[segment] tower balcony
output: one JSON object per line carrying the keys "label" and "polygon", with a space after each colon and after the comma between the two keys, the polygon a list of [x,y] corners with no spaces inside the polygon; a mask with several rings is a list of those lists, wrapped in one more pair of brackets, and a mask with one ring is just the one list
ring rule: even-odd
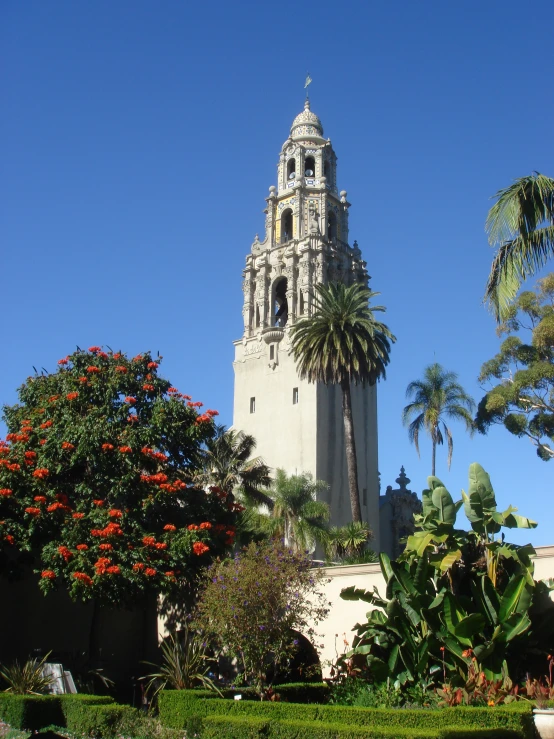
{"label": "tower balcony", "polygon": [[262,330],[262,335],[263,340],[266,344],[279,343],[284,336],[284,328],[282,328],[277,326],[268,327]]}

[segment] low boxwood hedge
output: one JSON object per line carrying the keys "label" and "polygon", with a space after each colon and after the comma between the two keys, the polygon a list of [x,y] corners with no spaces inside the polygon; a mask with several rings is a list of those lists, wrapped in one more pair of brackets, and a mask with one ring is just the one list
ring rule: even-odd
{"label": "low boxwood hedge", "polygon": [[38,695],[14,695],[10,693],[0,693],[0,719],[14,728],[34,731],[52,724],[62,726],[66,725],[65,715],[68,710],[76,710],[83,711],[86,706],[109,704],[113,704],[113,698],[106,696],[97,696],[82,694],[50,695],[46,696]]}
{"label": "low boxwood hedge", "polygon": [[272,721],[265,719],[250,717],[246,718],[230,716],[207,716],[195,727],[195,731],[201,731],[202,739],[219,739],[223,736],[227,739],[375,739],[519,739],[520,733],[497,728],[492,730],[468,727],[436,729],[420,729],[354,726],[337,723],[332,723],[301,721]]}
{"label": "low boxwood hedge", "polygon": [[365,727],[388,729],[432,730],[435,737],[447,724],[453,731],[457,727],[469,727],[473,729],[500,730],[525,739],[533,739],[532,705],[524,703],[503,707],[485,708],[461,707],[430,710],[404,709],[380,709],[270,702],[234,701],[216,698],[205,699],[199,691],[163,691],[159,697],[160,718],[163,724],[172,728],[183,729],[191,719],[201,719],[211,716],[264,719],[272,722],[297,721]]}
{"label": "low boxwood hedge", "polygon": [[102,739],[110,739],[118,735],[133,736],[139,733],[142,716],[139,710],[126,705],[120,705],[113,703],[106,705],[101,705],[70,703],[64,707],[65,728],[76,734],[80,734],[91,737],[98,737]]}

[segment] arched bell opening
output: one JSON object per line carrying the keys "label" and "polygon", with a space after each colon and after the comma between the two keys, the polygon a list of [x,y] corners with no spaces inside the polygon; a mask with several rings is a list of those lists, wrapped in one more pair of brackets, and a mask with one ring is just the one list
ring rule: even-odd
{"label": "arched bell opening", "polygon": [[287,278],[281,277],[276,280],[273,286],[273,325],[277,327],[283,327],[286,325],[288,318],[288,312],[287,289],[288,283]]}
{"label": "arched bell opening", "polygon": [[308,156],[305,161],[304,173],[306,177],[310,178],[315,176],[315,160],[313,156]]}
{"label": "arched bell opening", "polygon": [[299,294],[299,298],[298,302],[299,310],[299,315],[304,315],[305,307],[304,295],[302,291],[300,289]]}
{"label": "arched bell opening", "polygon": [[295,179],[296,173],[296,163],[295,158],[292,158],[288,160],[287,165],[287,180],[291,180]]}
{"label": "arched bell opening", "polygon": [[293,237],[293,214],[292,209],[288,208],[282,213],[281,219],[281,243],[283,244],[289,242]]}
{"label": "arched bell opening", "polygon": [[327,223],[327,237],[329,241],[337,238],[337,219],[335,213],[331,211],[328,216]]}

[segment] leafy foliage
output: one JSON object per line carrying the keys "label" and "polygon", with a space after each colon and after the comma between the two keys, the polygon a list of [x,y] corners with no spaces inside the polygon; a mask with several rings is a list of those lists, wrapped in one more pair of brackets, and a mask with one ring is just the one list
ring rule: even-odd
{"label": "leafy foliage", "polygon": [[17,660],[12,665],[6,666],[0,666],[0,676],[8,686],[5,691],[17,695],[33,694],[37,695],[45,693],[54,680],[53,676],[43,674],[44,666],[50,653],[49,653],[40,660],[33,658],[28,660],[21,665]]}
{"label": "leafy foliage", "polygon": [[531,175],[515,180],[513,184],[497,193],[497,201],[489,212],[485,227],[489,235],[489,243],[499,246],[492,264],[486,288],[485,299],[493,310],[498,321],[503,321],[510,312],[512,302],[515,298],[522,282],[542,268],[554,254],[554,179],[536,172]]}
{"label": "leafy foliage", "polygon": [[144,662],[150,666],[157,667],[158,671],[145,676],[146,683],[146,691],[154,700],[160,691],[169,688],[179,690],[190,689],[198,685],[219,692],[208,674],[210,663],[214,661],[207,653],[207,645],[202,636],[191,629],[186,623],[180,634],[171,634],[163,642],[161,646],[162,654],[162,665],[158,666],[151,662]]}
{"label": "leafy foliage", "polygon": [[423,380],[412,381],[408,386],[406,392],[406,398],[413,397],[413,401],[404,407],[403,414],[403,423],[408,426],[409,439],[414,444],[419,457],[419,435],[424,429],[429,435],[432,442],[432,475],[436,474],[436,445],[443,445],[446,437],[448,451],[447,462],[450,469],[453,450],[453,437],[450,429],[445,422],[445,418],[462,421],[470,433],[473,431],[472,413],[475,406],[474,401],[457,381],[457,373],[446,371],[438,362],[425,367]]}
{"label": "leafy foliage", "polygon": [[[468,667],[476,660],[488,680],[523,677],[520,673],[537,671],[554,644],[554,606],[549,597],[550,589],[547,584],[533,579],[533,547],[512,545],[495,536],[503,527],[534,528],[536,523],[518,515],[512,506],[503,512],[498,511],[489,477],[479,464],[471,464],[468,493],[462,493],[464,499],[455,503],[440,480],[430,476],[428,489],[423,492],[423,513],[416,517],[416,532],[408,538],[405,551],[398,561],[392,561],[384,554],[380,555],[381,569],[387,585],[386,596],[350,587],[342,591],[341,597],[347,600],[362,600],[372,605],[366,624],[357,624],[353,650],[347,655],[375,681],[390,679],[399,685],[414,684],[431,676],[436,680],[465,681]],[[455,528],[456,513],[463,504],[473,529],[469,533]]]}
{"label": "leafy foliage", "polygon": [[318,495],[327,490],[327,482],[312,479],[311,473],[303,473],[299,475],[287,475],[284,470],[278,469],[268,494],[269,502],[267,513],[257,508],[250,510],[249,524],[252,531],[264,533],[268,538],[281,538],[294,552],[307,551],[312,552],[316,544],[325,542],[327,537],[327,524],[329,517],[329,506],[324,502],[317,499]]}
{"label": "leafy foliage", "polygon": [[360,559],[367,555],[367,561],[377,561],[377,555],[372,551],[370,556],[370,550],[366,550],[366,545],[373,536],[373,532],[366,522],[352,522],[342,526],[334,526],[329,529],[325,546],[327,556],[332,559],[337,559],[342,561]]}
{"label": "leafy foliage", "polygon": [[216,426],[214,437],[207,440],[205,449],[202,454],[202,462],[200,470],[195,474],[195,482],[203,486],[216,486],[229,495],[240,491],[247,501],[255,503],[270,504],[265,490],[271,485],[270,470],[260,457],[252,457],[256,444],[254,437],[243,432],[232,429],[227,429],[223,426]]}
{"label": "leafy foliage", "polygon": [[[492,385],[479,404],[476,419],[477,429],[484,434],[492,424],[503,424],[508,431],[516,436],[529,439],[536,447],[538,456],[546,462],[554,457],[554,272],[537,282],[537,290],[523,292],[505,314],[505,320],[498,329],[499,334],[508,334],[496,356],[482,365],[479,382]],[[523,341],[526,333],[529,340]]]}
{"label": "leafy foliage", "polygon": [[299,376],[311,382],[321,382],[325,384],[340,384],[343,398],[343,413],[349,488],[353,520],[361,522],[361,510],[358,485],[356,449],[354,434],[350,384],[372,385],[385,376],[389,358],[391,344],[396,340],[386,325],[376,320],[374,314],[386,310],[381,306],[369,306],[369,301],[378,294],[358,282],[348,287],[342,283],[316,284],[311,315],[296,322],[291,329],[291,350],[297,365]]}
{"label": "leafy foliage", "polygon": [[223,491],[208,492],[191,487],[188,481],[201,459],[201,446],[213,436],[215,411],[198,412],[202,404],[181,393],[157,373],[159,362],[146,353],[129,359],[123,354],[92,347],[87,351],[78,350],[60,361],[57,373],[31,376],[19,390],[19,404],[3,409],[9,432],[0,449],[0,538],[6,545],[0,565],[8,574],[17,568],[18,559],[33,557],[44,593],[57,586],[66,587],[72,598],[118,604],[134,602],[146,593],[177,593],[193,582],[200,568],[233,544],[236,503]]}
{"label": "leafy foliage", "polygon": [[207,579],[197,607],[196,624],[218,644],[219,648],[235,656],[246,680],[254,684],[261,695],[269,681],[268,672],[294,654],[296,648],[294,630],[311,639],[315,636],[313,627],[327,615],[323,594],[317,589],[322,575],[313,570],[310,558],[305,554],[297,554],[278,542],[265,542],[258,545],[253,542],[231,560],[214,563],[207,572]]}

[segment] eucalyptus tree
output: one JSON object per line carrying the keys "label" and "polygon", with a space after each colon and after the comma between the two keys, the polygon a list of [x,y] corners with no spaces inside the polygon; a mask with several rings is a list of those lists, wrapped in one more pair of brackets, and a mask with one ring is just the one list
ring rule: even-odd
{"label": "eucalyptus tree", "polygon": [[554,179],[536,172],[528,176],[517,179],[508,187],[499,191],[496,195],[497,201],[489,211],[485,227],[489,237],[490,244],[498,246],[491,268],[485,292],[485,300],[490,306],[499,322],[504,320],[511,304],[516,296],[522,282],[542,268],[554,254]]}
{"label": "eucalyptus tree", "polygon": [[300,377],[309,381],[340,385],[342,392],[342,404],[349,489],[353,521],[361,521],[361,511],[358,482],[356,449],[352,411],[351,384],[374,385],[381,377],[385,378],[385,368],[389,362],[391,345],[396,339],[385,324],[376,320],[374,314],[386,310],[381,306],[370,306],[368,302],[378,294],[359,283],[347,286],[341,283],[317,284],[314,295],[312,314],[296,322],[291,328],[291,348]]}
{"label": "eucalyptus tree", "polygon": [[409,440],[414,443],[419,457],[419,445],[420,433],[425,430],[430,436],[432,443],[432,475],[435,476],[436,462],[436,447],[443,444],[446,438],[448,450],[447,462],[450,469],[453,450],[453,441],[452,432],[445,422],[445,418],[462,421],[471,434],[474,428],[472,414],[476,403],[457,381],[457,373],[446,371],[438,362],[425,367],[423,379],[410,382],[406,390],[406,398],[414,398],[403,410],[402,416],[404,425],[408,427]]}

